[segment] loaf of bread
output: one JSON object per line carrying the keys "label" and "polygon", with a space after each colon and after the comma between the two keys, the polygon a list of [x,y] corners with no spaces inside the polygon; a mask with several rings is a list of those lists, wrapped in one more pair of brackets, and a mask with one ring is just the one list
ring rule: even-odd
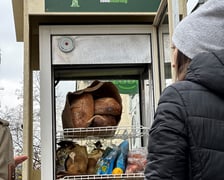
{"label": "loaf of bread", "polygon": [[116,118],[114,116],[108,115],[95,115],[91,124],[92,127],[97,127],[112,126],[116,126],[117,124]]}
{"label": "loaf of bread", "polygon": [[94,109],[95,115],[111,115],[116,116],[121,114],[122,107],[121,106],[114,98],[108,97],[105,97],[97,99],[94,101]]}
{"label": "loaf of bread", "polygon": [[91,119],[93,117],[94,113],[94,101],[92,95],[89,93],[83,93],[82,95],[78,96],[71,102],[72,122],[73,122],[74,128],[87,128],[89,125],[89,119]]}

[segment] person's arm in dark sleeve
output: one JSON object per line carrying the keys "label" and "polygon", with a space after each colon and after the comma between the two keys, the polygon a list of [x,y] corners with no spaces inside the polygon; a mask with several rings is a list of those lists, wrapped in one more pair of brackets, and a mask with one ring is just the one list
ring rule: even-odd
{"label": "person's arm in dark sleeve", "polygon": [[155,115],[153,124],[151,129],[149,133],[148,152],[147,163],[145,170],[145,179],[150,180],[188,180],[188,163],[187,165],[188,157],[187,136],[185,124],[186,118],[187,118],[186,109],[184,106],[183,101],[178,92],[171,86],[166,89],[163,93],[160,99]]}

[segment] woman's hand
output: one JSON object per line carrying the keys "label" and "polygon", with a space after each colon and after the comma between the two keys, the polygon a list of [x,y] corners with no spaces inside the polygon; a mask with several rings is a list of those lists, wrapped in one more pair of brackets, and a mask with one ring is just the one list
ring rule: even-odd
{"label": "woman's hand", "polygon": [[23,155],[19,155],[21,156],[16,156],[14,157],[15,165],[16,166],[20,164],[29,158],[27,157],[29,156]]}

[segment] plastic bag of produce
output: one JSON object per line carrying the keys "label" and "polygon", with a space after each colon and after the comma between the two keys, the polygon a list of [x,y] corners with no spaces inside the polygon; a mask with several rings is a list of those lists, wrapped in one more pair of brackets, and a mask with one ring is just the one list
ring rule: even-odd
{"label": "plastic bag of produce", "polygon": [[144,172],[144,169],[146,165],[147,157],[147,149],[145,147],[141,147],[139,148],[133,149],[129,151],[128,156],[127,163],[127,167],[125,173],[140,173]]}

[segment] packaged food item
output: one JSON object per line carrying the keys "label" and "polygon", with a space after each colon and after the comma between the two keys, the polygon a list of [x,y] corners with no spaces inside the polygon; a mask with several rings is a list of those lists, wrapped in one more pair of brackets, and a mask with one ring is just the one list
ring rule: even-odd
{"label": "packaged food item", "polygon": [[88,159],[88,155],[86,146],[82,146],[74,142],[68,141],[63,141],[59,143],[59,147],[56,152],[56,171],[57,175],[80,175],[85,174],[87,173]]}
{"label": "packaged food item", "polygon": [[129,150],[129,142],[126,140],[125,140],[117,147],[119,148],[119,152],[118,157],[116,161],[115,166],[112,172],[112,174],[123,174],[125,171],[127,163],[127,158]]}
{"label": "packaged food item", "polygon": [[87,173],[88,161],[88,155],[86,146],[83,146],[76,144],[75,147],[73,147],[71,152],[69,154],[66,160],[65,161],[65,169],[69,174],[78,175],[83,175]]}
{"label": "packaged food item", "polygon": [[147,158],[147,149],[144,147],[139,147],[141,148],[131,149],[133,150],[129,151],[127,161],[127,167],[125,173],[129,174],[130,173],[140,173],[144,172],[145,166],[146,166]]}
{"label": "packaged food item", "polygon": [[72,150],[72,149],[75,145],[75,143],[71,141],[62,141],[58,143],[59,146],[57,150],[56,151],[56,172],[57,174],[63,172],[65,172],[65,168],[64,163],[65,165],[65,160],[67,159],[68,155]]}
{"label": "packaged food item", "polygon": [[114,147],[114,148],[107,147],[104,154],[103,153],[102,159],[101,157],[97,163],[97,173],[95,174],[99,175],[106,174],[111,174],[114,167],[114,164],[118,154],[118,147]]}
{"label": "packaged food item", "polygon": [[87,174],[96,174],[96,168],[97,162],[102,156],[104,152],[104,149],[102,149],[102,145],[100,141],[96,141],[98,142],[94,143],[96,147],[88,154],[88,161]]}

